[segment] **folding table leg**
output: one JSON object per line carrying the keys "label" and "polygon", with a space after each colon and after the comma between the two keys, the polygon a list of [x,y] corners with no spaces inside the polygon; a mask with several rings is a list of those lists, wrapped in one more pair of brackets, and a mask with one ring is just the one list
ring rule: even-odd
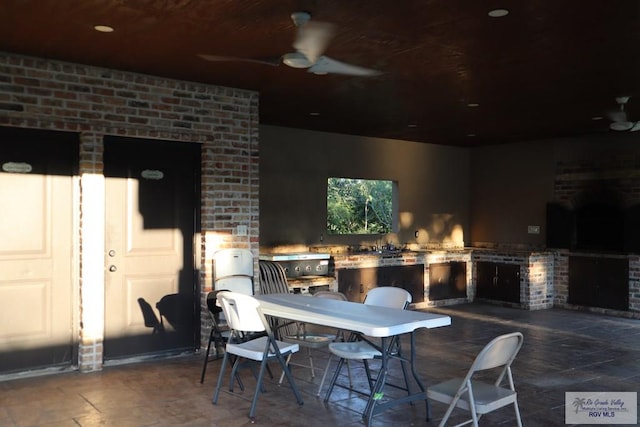
{"label": "folding table leg", "polygon": [[[418,386],[423,393],[427,392],[424,384],[417,373],[415,361],[416,356],[415,352],[416,346],[416,340],[415,336],[417,331],[412,331],[410,336],[411,348],[410,352],[411,356],[411,362],[410,362],[412,374]],[[430,407],[429,401],[425,396],[426,414],[426,420],[429,421],[431,420]]]}
{"label": "folding table leg", "polygon": [[386,383],[387,371],[386,366],[381,367],[376,380],[369,399],[363,413],[363,419],[365,419],[367,427],[371,426],[374,409],[375,405],[383,392],[385,381]]}

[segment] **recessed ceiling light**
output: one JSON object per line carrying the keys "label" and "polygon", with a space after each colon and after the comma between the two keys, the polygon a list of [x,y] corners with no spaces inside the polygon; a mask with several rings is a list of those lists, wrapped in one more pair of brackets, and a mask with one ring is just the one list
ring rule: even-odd
{"label": "recessed ceiling light", "polygon": [[318,112],[310,112],[309,115],[312,116],[318,116],[321,114]]}
{"label": "recessed ceiling light", "polygon": [[475,103],[468,103],[467,106],[470,107],[477,107],[481,104]]}
{"label": "recessed ceiling light", "polygon": [[115,31],[114,30],[114,28],[110,26],[104,25],[95,25],[94,28],[96,31],[101,32],[107,33]]}
{"label": "recessed ceiling light", "polygon": [[489,11],[488,14],[491,17],[497,18],[499,17],[503,17],[509,14],[509,11],[506,9],[496,9]]}
{"label": "recessed ceiling light", "polygon": [[465,136],[470,137],[474,137],[477,135],[473,133],[470,133]]}
{"label": "recessed ceiling light", "polygon": [[408,124],[407,127],[412,128],[416,128],[417,126],[417,124]]}
{"label": "recessed ceiling light", "polygon": [[590,119],[595,121],[604,119],[604,117],[602,116],[595,116]]}

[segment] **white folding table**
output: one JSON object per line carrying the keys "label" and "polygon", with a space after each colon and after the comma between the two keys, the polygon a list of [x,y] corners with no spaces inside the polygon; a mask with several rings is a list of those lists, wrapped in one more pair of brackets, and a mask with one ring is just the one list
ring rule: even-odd
{"label": "white folding table", "polygon": [[[271,294],[267,295],[256,295],[263,313],[270,316],[357,332],[370,337],[381,338],[382,365],[363,415],[369,427],[374,414],[396,404],[418,400],[425,400],[427,409],[427,420],[430,416],[425,387],[417,374],[415,363],[415,330],[422,328],[435,328],[451,325],[451,320],[449,316],[437,314],[367,305],[359,303],[312,297],[300,294]],[[392,337],[409,333],[411,337],[410,365],[412,374],[420,390],[403,397],[382,403],[380,398],[383,394],[390,355],[388,345]],[[408,361],[401,358],[403,363]]]}

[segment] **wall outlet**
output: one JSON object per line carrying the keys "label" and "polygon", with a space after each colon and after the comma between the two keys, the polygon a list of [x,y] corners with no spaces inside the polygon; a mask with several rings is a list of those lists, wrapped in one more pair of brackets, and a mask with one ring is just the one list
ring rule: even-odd
{"label": "wall outlet", "polygon": [[247,236],[248,232],[248,227],[245,225],[237,225],[236,230],[236,235],[239,236]]}
{"label": "wall outlet", "polygon": [[534,225],[529,225],[528,228],[528,234],[540,234],[540,226]]}

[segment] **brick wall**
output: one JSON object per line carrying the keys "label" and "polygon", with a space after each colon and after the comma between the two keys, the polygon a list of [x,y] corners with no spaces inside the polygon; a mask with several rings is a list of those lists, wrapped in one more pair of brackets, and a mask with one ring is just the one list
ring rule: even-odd
{"label": "brick wall", "polygon": [[[557,164],[554,185],[554,201],[572,209],[597,201],[607,202],[621,209],[640,204],[640,155],[632,153],[605,155],[588,162],[562,162]],[[569,257],[572,253],[566,249],[556,252],[555,258],[554,289],[553,297],[555,306],[566,308],[576,308],[568,304],[569,284]],[[592,307],[591,311],[636,317],[640,311],[640,262],[638,257],[634,255],[629,255],[629,313],[617,313],[607,309]],[[601,253],[596,255],[607,256]]]}
{"label": "brick wall", "polygon": [[526,268],[525,287],[524,286],[526,296],[523,302],[523,307],[532,310],[546,309],[553,307],[554,285],[554,258],[552,253],[533,253],[529,256]]}
{"label": "brick wall", "polygon": [[629,309],[634,312],[640,312],[640,256],[633,255],[629,257]]}
{"label": "brick wall", "polygon": [[597,196],[604,196],[616,197],[623,205],[627,206],[640,203],[640,157],[632,155],[614,156],[610,158],[604,157],[588,163],[559,163],[556,168],[554,187],[554,201],[565,204],[570,207],[579,207],[583,202],[583,197],[594,197],[593,192],[598,192]]}
{"label": "brick wall", "polygon": [[[202,174],[200,278],[203,292],[211,287],[211,254],[220,247],[242,247],[251,249],[257,257],[259,236],[259,168],[258,92],[169,79],[102,68],[4,53],[0,53],[0,126],[9,126],[78,132],[80,136],[80,175],[102,172],[102,141],[104,135],[111,135],[198,143],[202,145]],[[101,342],[82,342],[79,365],[82,370],[96,370],[101,368]],[[248,225],[248,236],[238,236],[235,232],[237,224]],[[208,336],[208,323],[203,315],[203,339]],[[82,293],[82,277],[86,272],[79,268],[79,282]],[[82,259],[82,244],[77,250]],[[81,201],[77,211],[82,212]]]}
{"label": "brick wall", "polygon": [[562,251],[558,251],[555,255],[554,287],[554,305],[561,307],[566,306],[568,299],[569,291],[568,287],[569,279],[569,251],[564,250]]}

